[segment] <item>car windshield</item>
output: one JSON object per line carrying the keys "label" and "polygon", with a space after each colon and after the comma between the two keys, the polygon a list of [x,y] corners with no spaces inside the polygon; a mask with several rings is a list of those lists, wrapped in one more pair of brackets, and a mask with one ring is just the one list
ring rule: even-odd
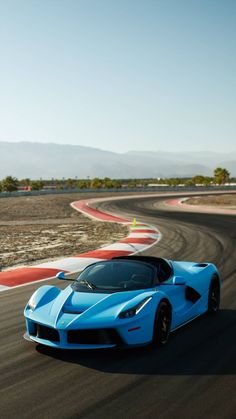
{"label": "car windshield", "polygon": [[117,260],[113,260],[109,261],[99,262],[88,267],[83,271],[72,285],[73,290],[78,291],[100,291],[104,290],[117,291],[124,291],[149,288],[153,286],[155,275],[155,268],[145,263],[137,261]]}

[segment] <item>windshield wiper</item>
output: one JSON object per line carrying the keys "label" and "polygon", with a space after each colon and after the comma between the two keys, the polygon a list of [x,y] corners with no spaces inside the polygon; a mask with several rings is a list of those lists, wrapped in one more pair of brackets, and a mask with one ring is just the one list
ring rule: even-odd
{"label": "windshield wiper", "polygon": [[97,288],[96,285],[84,279],[80,281],[79,284],[84,284],[89,288],[92,290],[96,289]]}

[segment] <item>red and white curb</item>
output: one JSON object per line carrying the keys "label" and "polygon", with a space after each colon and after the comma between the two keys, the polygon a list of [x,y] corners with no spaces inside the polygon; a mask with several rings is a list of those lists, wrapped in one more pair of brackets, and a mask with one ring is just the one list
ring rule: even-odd
{"label": "red and white curb", "polygon": [[127,237],[113,244],[95,250],[50,262],[39,264],[35,266],[18,268],[2,272],[0,272],[0,292],[21,286],[31,284],[35,282],[48,280],[54,278],[57,273],[61,271],[68,273],[80,271],[90,264],[99,261],[109,259],[116,256],[125,256],[130,255],[144,251],[156,244],[161,238],[161,234],[157,228],[149,225],[139,223],[131,224],[129,220],[110,214],[101,211],[89,206],[89,204],[106,200],[101,198],[99,199],[82,200],[70,204],[74,209],[94,219],[101,221],[113,222],[125,224],[129,226],[130,232]]}
{"label": "red and white curb", "polygon": [[71,203],[72,208],[82,213],[90,218],[101,221],[111,222],[115,222],[125,224],[129,223],[129,221],[128,220],[117,216],[110,213],[109,214],[105,212],[99,210],[95,208],[91,207],[91,204],[107,201],[105,200],[111,200],[111,198],[92,198],[94,199],[76,201]]}

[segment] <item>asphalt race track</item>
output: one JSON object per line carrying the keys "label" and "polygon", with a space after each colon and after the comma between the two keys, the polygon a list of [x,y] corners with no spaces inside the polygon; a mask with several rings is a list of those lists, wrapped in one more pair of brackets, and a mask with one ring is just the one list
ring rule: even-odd
{"label": "asphalt race track", "polygon": [[[155,246],[148,250],[148,254],[179,260],[206,261],[213,262],[218,266],[223,280],[221,312],[215,316],[203,316],[189,325],[172,334],[167,346],[159,351],[143,348],[121,351],[71,352],[49,349],[26,342],[22,337],[24,330],[23,308],[29,297],[39,284],[26,286],[0,293],[0,418],[7,418],[128,418],[208,418],[236,418],[236,239],[236,216],[187,213],[159,210],[154,204],[158,199],[148,198],[138,200],[126,200],[101,204],[103,208],[111,208],[119,214],[137,217],[141,221],[158,226],[163,235],[162,240]],[[47,282],[63,287],[66,283],[54,280]]]}

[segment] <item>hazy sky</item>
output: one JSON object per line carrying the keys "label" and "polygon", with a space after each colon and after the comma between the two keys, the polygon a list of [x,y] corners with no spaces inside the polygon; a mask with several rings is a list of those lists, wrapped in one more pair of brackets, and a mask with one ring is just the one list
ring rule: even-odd
{"label": "hazy sky", "polygon": [[31,141],[76,144],[123,152],[132,149],[143,150],[200,150],[233,151],[236,147],[236,0],[0,0],[0,141]]}

